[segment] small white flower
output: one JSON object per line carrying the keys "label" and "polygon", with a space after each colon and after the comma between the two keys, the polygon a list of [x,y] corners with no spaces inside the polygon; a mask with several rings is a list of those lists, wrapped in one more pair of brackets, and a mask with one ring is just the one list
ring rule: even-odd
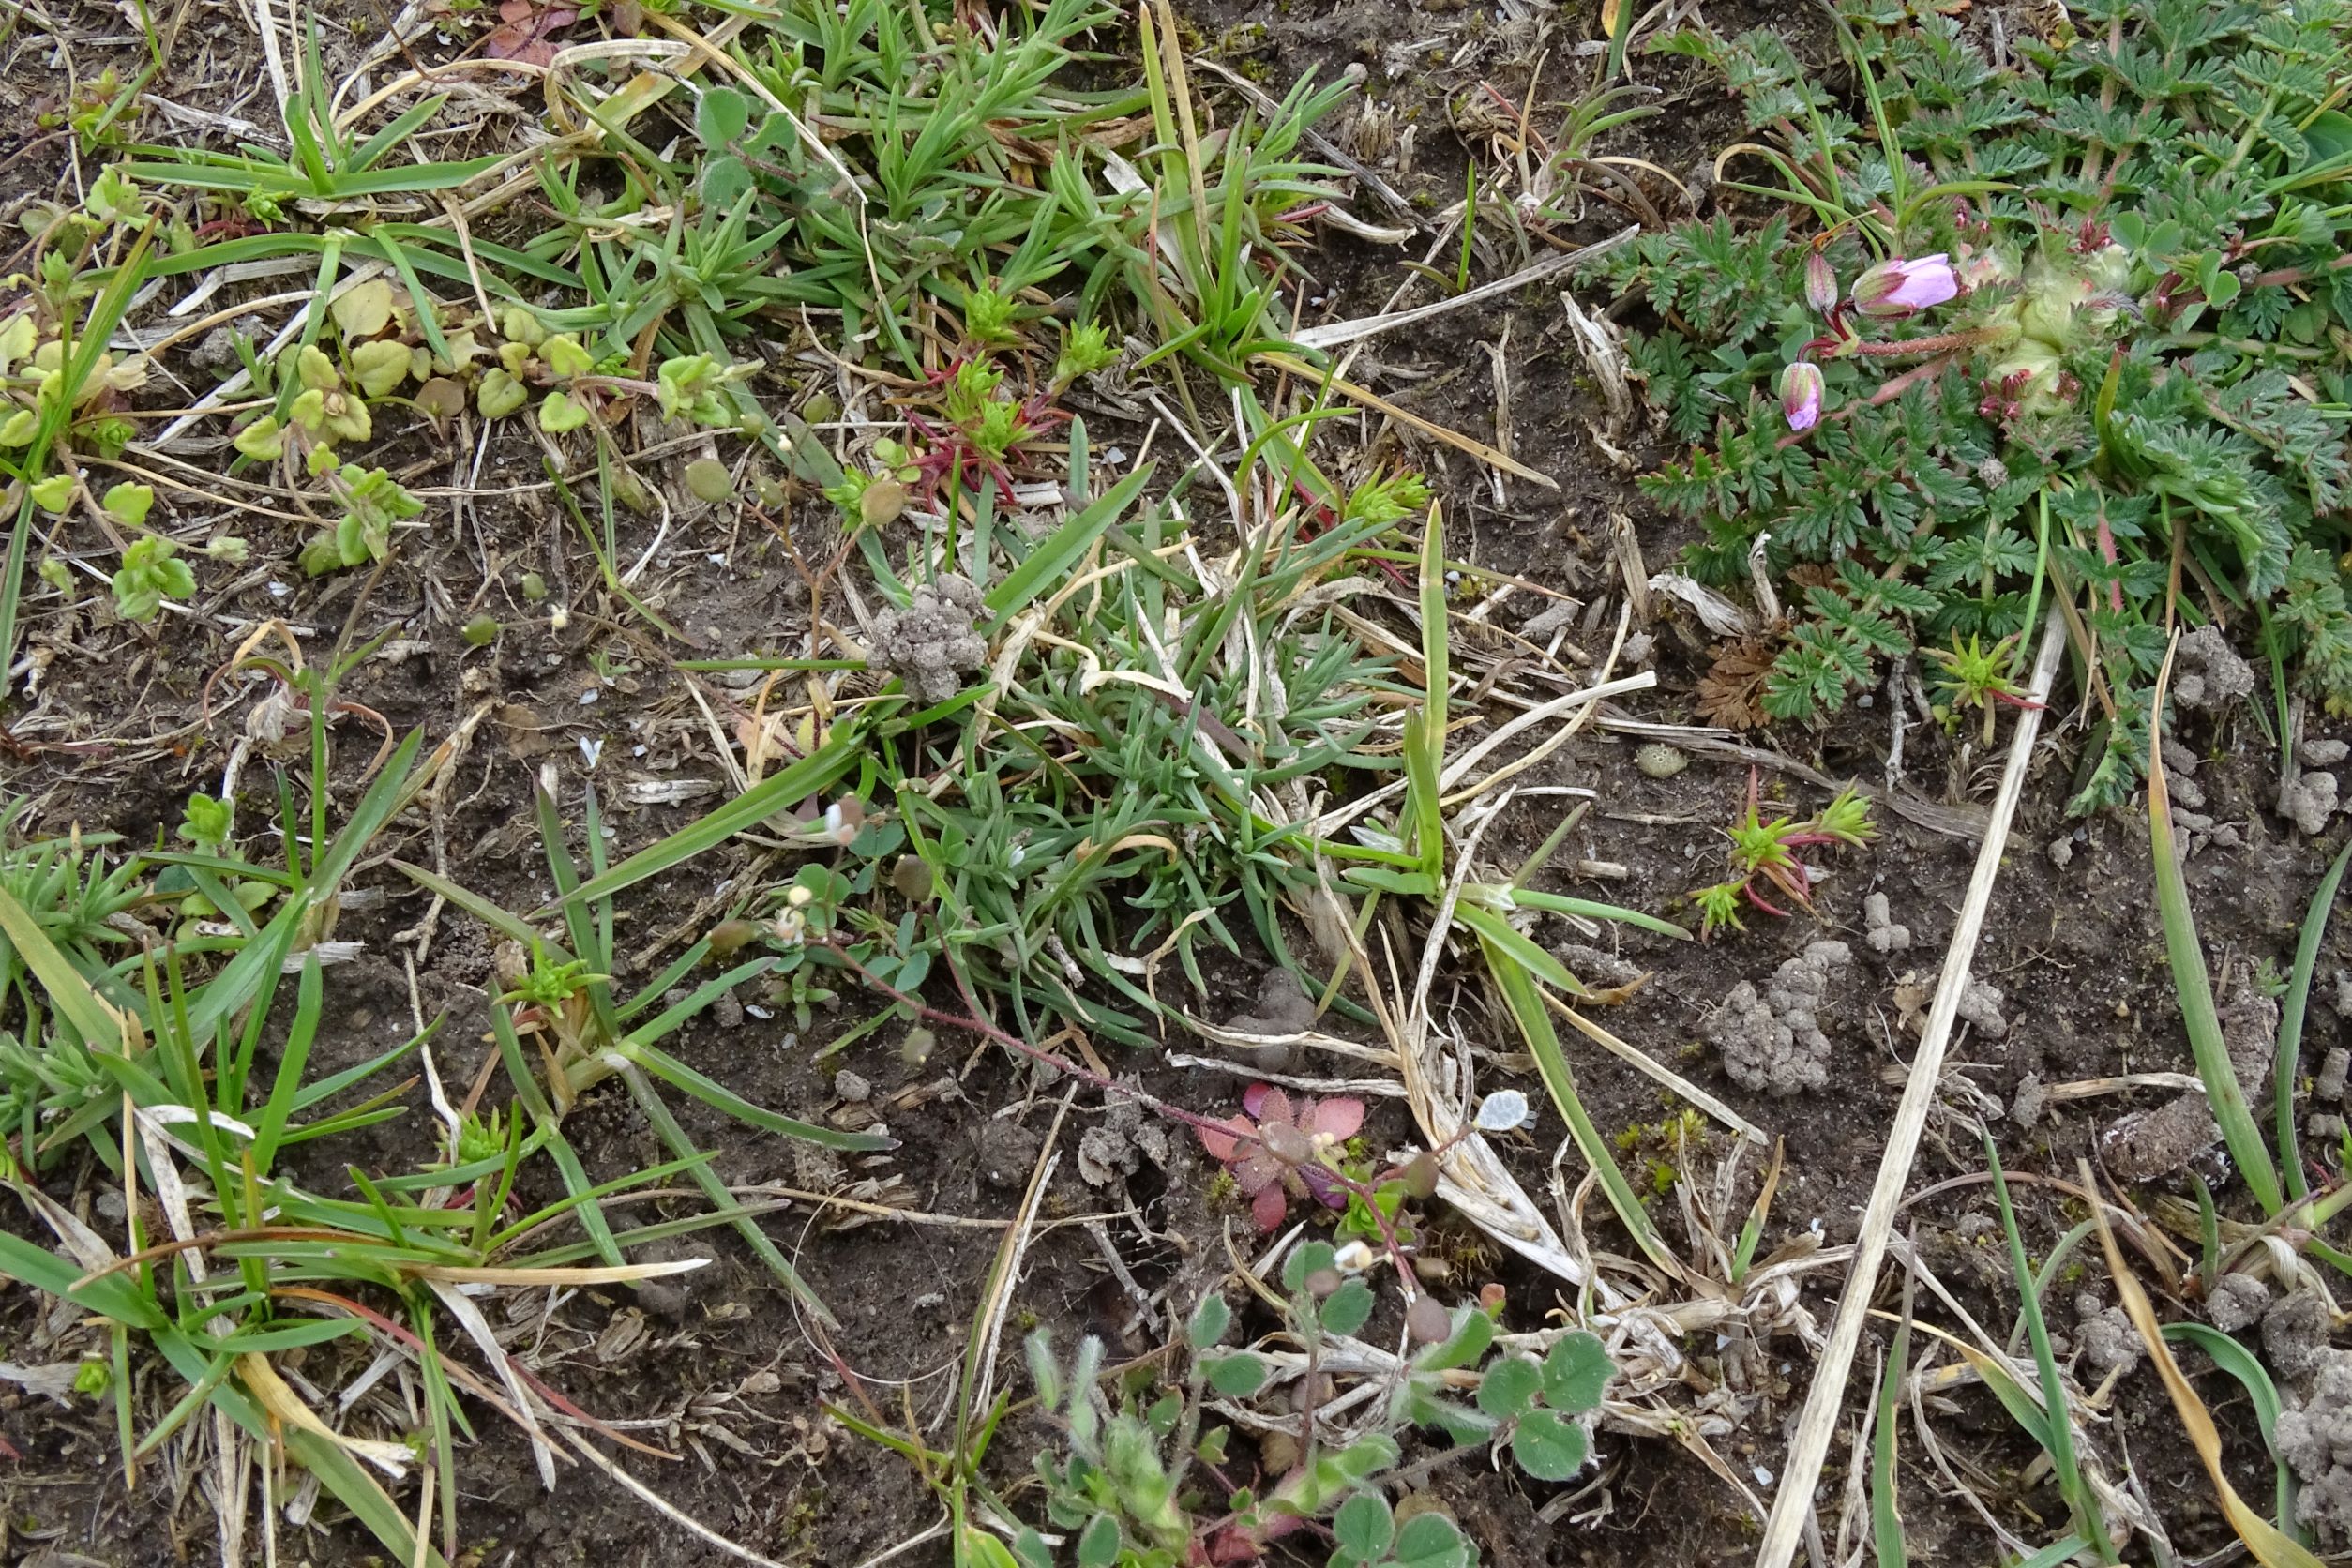
{"label": "small white flower", "polygon": [[1504,1089],[1490,1093],[1480,1103],[1474,1123],[1481,1132],[1499,1133],[1512,1131],[1528,1123],[1531,1119],[1530,1107],[1525,1094],[1517,1090]]}

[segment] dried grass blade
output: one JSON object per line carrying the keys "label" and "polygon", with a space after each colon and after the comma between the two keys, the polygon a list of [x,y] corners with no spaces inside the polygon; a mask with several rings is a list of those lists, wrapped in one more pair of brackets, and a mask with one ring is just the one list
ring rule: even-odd
{"label": "dried grass blade", "polygon": [[2021,709],[1991,818],[1942,969],[1942,975],[1862,1222],[1854,1262],[1787,1458],[1786,1470],[1756,1561],[1758,1568],[1789,1568],[1811,1515],[1814,1494],[1842,1408],[1847,1380],[1922,1135],[1936,1099],[1944,1055],[2006,848],[2007,827],[2016,809],[2044,708],[2065,642],[2055,616],[2045,626],[2028,693],[2028,707]]}
{"label": "dried grass blade", "polygon": [[1554,491],[1560,488],[1555,479],[1516,461],[1490,445],[1413,414],[1376,393],[1336,376],[1329,376],[1293,355],[1271,351],[1258,354],[1255,358],[1270,366],[1324,386],[1446,445],[1451,445],[1508,475],[1523,478]]}
{"label": "dried grass blade", "polygon": [[[2221,1440],[2209,1410],[2176,1362],[2149,1299],[2124,1259],[2105,1217],[2103,1204],[2093,1207],[2100,1240],[2121,1304],[2135,1327],[2213,1484],[2224,1513],[2247,1549],[2267,1568],[2320,1568],[2320,1560],[2255,1513],[2234,1490],[2224,1468]],[[2096,1180],[2087,1160],[2079,1162],[2080,1180],[2086,1188],[2097,1192]]]}

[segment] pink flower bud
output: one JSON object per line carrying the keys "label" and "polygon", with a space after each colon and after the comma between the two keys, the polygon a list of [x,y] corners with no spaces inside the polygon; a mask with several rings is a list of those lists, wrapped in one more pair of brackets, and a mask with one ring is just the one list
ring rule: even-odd
{"label": "pink flower bud", "polygon": [[1824,254],[1815,249],[1807,257],[1804,275],[1805,296],[1808,304],[1816,312],[1825,315],[1831,314],[1836,307],[1839,292],[1834,271]]}
{"label": "pink flower bud", "polygon": [[1802,432],[1814,427],[1821,414],[1824,392],[1823,377],[1818,368],[1810,362],[1800,361],[1788,364],[1780,379],[1780,394],[1784,414],[1791,430]]}
{"label": "pink flower bud", "polygon": [[1951,300],[1958,294],[1958,280],[1944,252],[1912,260],[1890,259],[1868,269],[1858,278],[1852,290],[1852,302],[1862,314],[1874,317],[1898,317]]}

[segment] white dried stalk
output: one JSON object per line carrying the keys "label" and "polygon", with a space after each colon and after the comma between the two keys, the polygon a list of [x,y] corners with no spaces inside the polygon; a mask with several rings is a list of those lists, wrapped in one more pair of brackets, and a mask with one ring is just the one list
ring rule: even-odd
{"label": "white dried stalk", "polygon": [[1862,1222],[1854,1261],[1806,1400],[1756,1562],[1757,1568],[1789,1568],[1814,1508],[1814,1494],[1834,1431],[1853,1359],[1925,1123],[1936,1103],[1943,1060],[2005,852],[2009,824],[2014,813],[2065,640],[2062,616],[2052,609],[2032,674],[2027,705],[2020,710],[2001,783],[1968,892],[1943,962],[1942,975]]}

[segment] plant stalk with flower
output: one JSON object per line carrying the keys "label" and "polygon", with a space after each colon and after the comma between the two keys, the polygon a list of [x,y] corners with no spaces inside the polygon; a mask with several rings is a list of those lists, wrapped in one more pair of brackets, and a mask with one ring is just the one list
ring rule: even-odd
{"label": "plant stalk with flower", "polygon": [[[1975,32],[1925,8],[1845,8],[1844,63],[1866,90],[1870,113],[1848,118],[1774,29],[1725,37],[1699,23],[1654,40],[1653,49],[1703,61],[1739,95],[1782,180],[1741,188],[1787,204],[1759,218],[1725,212],[1646,234],[1595,264],[1610,283],[1653,307],[1653,324],[1629,323],[1628,360],[1686,453],[1641,480],[1648,497],[1704,530],[1689,568],[1715,586],[1743,585],[1760,535],[1768,571],[1827,566],[1837,580],[1806,581],[1760,681],[1753,647],[1725,651],[1714,682],[1749,722],[1817,718],[1872,685],[1883,663],[1940,646],[1974,665],[2039,633],[2037,607],[2058,603],[2089,661],[2081,677],[2112,714],[2144,713],[2185,562],[2202,592],[2238,604],[2315,701],[2352,715],[2352,575],[2341,527],[2352,501],[2344,407],[2352,383],[2352,207],[2340,200],[2352,128],[2340,105],[2343,7],[2102,4],[2098,48],[2078,48],[2069,19],[2029,27],[1994,58]],[[2127,799],[2148,763],[2148,725],[2126,720],[2098,727],[2074,813]],[[2277,731],[2292,724],[2285,681],[2272,692]]]}

